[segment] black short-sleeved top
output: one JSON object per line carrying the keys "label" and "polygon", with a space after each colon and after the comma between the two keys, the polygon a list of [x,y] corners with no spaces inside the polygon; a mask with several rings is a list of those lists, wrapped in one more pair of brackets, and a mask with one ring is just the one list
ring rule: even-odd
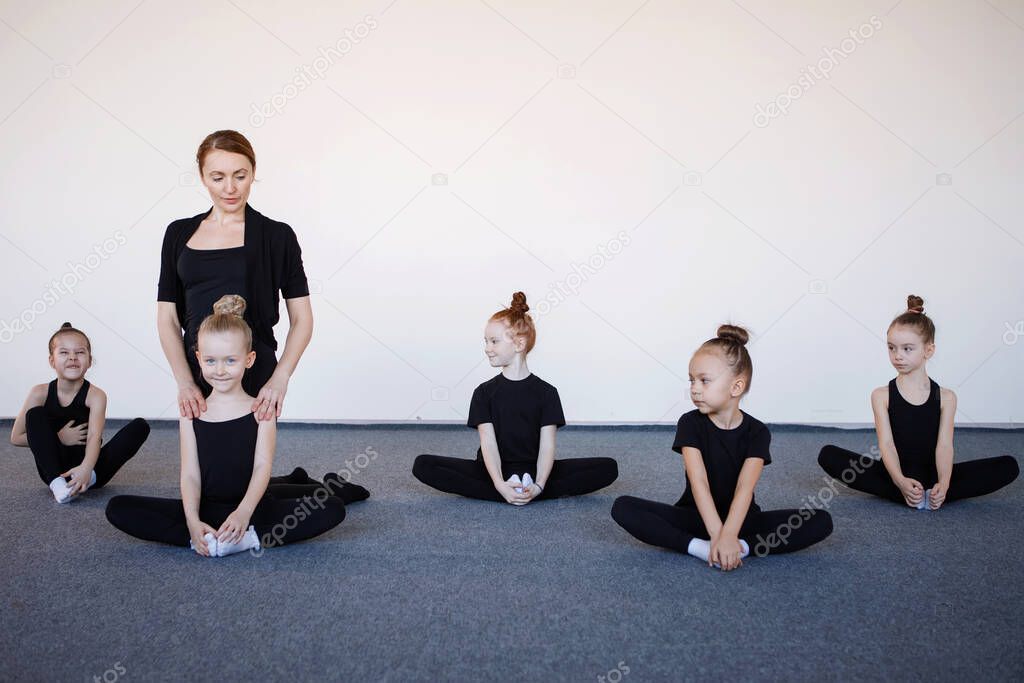
{"label": "black short-sleeved top", "polygon": [[941,388],[934,380],[930,380],[930,392],[927,400],[922,405],[914,405],[905,400],[899,390],[895,378],[889,382],[888,414],[894,443],[903,475],[919,480],[923,486],[932,487],[938,480],[936,458],[936,450],[941,418]]}
{"label": "black short-sleeved top", "polygon": [[[294,232],[287,224],[267,218],[246,203],[243,251],[245,255],[247,304],[245,318],[253,329],[254,336],[276,351],[277,343],[273,334],[273,327],[279,320],[280,295],[288,299],[309,296],[308,284],[302,261],[301,250]],[[184,326],[189,317],[185,287],[178,273],[178,262],[187,242],[211,211],[171,222],[165,233],[161,255],[161,265],[158,286],[158,301],[175,302],[179,321]],[[236,292],[221,292],[228,295]]]}
{"label": "black short-sleeved top", "polygon": [[196,440],[201,477],[201,499],[211,501],[236,504],[244,498],[253,472],[258,429],[259,425],[255,414],[249,413],[238,418],[220,422],[210,422],[193,418],[192,425]]}
{"label": "black short-sleeved top", "polygon": [[237,294],[247,299],[245,284],[246,270],[244,247],[202,250],[193,249],[186,246],[177,260],[177,274],[184,287],[187,318],[184,322],[186,343],[191,354],[191,346],[195,343],[199,326],[206,317],[212,313],[213,304],[224,294]]}
{"label": "black short-sleeved top", "polygon": [[[472,428],[485,423],[493,423],[500,457],[503,462],[536,463],[539,453],[541,427],[548,425],[565,426],[565,420],[557,389],[552,385],[532,374],[521,380],[510,380],[501,373],[475,388],[471,401],[467,425]],[[477,458],[482,458],[482,450],[478,448]]]}
{"label": "black short-sleeved top", "polygon": [[[741,411],[743,418],[739,426],[729,430],[718,428],[708,416],[695,409],[682,415],[679,420],[672,450],[681,453],[684,446],[694,447],[700,451],[707,474],[711,494],[717,510],[723,522],[728,515],[743,464],[747,458],[762,458],[767,465],[771,462],[769,448],[771,435],[764,423]],[[682,497],[677,501],[676,506],[696,506],[688,478]],[[760,510],[752,497],[748,513]]]}

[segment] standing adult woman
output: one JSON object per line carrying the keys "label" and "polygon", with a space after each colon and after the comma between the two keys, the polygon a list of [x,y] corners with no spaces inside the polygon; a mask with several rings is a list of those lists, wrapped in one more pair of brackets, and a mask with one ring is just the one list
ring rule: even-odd
{"label": "standing adult woman", "polygon": [[[299,243],[291,226],[265,217],[247,204],[255,169],[255,154],[249,141],[237,131],[221,130],[208,135],[199,147],[196,158],[202,182],[214,204],[207,212],[172,222],[166,230],[162,248],[158,295],[158,329],[162,347],[178,386],[179,415],[196,419],[206,408],[205,398],[212,389],[203,378],[195,351],[199,325],[217,299],[226,294],[242,295],[250,304],[244,317],[252,329],[256,362],[245,374],[243,385],[247,393],[256,397],[251,407],[260,421],[280,416],[289,380],[310,340],[314,323]],[[280,359],[276,357],[277,343],[272,329],[279,319],[279,303],[284,296],[290,327]]]}

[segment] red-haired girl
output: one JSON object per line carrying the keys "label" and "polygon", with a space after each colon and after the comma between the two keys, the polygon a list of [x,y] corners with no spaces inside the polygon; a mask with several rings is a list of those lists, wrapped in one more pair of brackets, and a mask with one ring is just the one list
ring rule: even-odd
{"label": "red-haired girl", "polygon": [[556,431],[565,421],[557,389],[530,372],[525,359],[536,342],[536,330],[523,292],[515,292],[510,305],[491,316],[484,330],[485,352],[492,367],[501,368],[501,373],[474,389],[467,426],[477,429],[480,440],[476,461],[428,454],[417,456],[413,468],[413,475],[424,483],[442,491],[479,499],[523,505],[537,499],[586,494],[610,485],[619,475],[615,459],[598,457],[555,460]]}

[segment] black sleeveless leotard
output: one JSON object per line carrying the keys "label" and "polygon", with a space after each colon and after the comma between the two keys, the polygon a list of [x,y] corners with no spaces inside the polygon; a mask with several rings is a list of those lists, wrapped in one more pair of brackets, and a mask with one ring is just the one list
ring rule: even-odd
{"label": "black sleeveless leotard", "polygon": [[89,380],[83,380],[82,386],[69,405],[65,406],[60,405],[57,392],[57,380],[55,379],[49,383],[48,390],[44,406],[45,410],[56,430],[63,428],[69,421],[73,421],[75,426],[88,423],[90,410],[86,404],[86,399],[90,386]]}
{"label": "black sleeveless leotard", "polygon": [[934,380],[930,380],[930,392],[927,400],[922,405],[915,405],[906,401],[899,392],[895,378],[889,382],[889,395],[888,412],[894,443],[904,475],[919,480],[924,487],[933,486],[937,481],[936,450],[940,421],[941,395],[939,386]]}
{"label": "black sleeveless leotard", "polygon": [[[201,484],[199,515],[202,521],[216,528],[224,522],[246,495],[253,472],[259,425],[254,414],[248,413],[237,418],[219,422],[191,420],[196,440]],[[320,534],[338,525],[345,517],[345,503],[321,484],[276,484],[272,481],[249,517],[264,548],[304,540]],[[189,546],[190,534],[181,499],[168,499],[119,494],[109,500],[106,510],[107,519],[116,527],[135,537],[185,547]]]}
{"label": "black sleeveless leotard", "polygon": [[202,500],[236,504],[244,498],[252,475],[259,422],[253,413],[248,413],[238,418],[220,422],[210,422],[199,419],[192,420],[201,475],[201,496]]}

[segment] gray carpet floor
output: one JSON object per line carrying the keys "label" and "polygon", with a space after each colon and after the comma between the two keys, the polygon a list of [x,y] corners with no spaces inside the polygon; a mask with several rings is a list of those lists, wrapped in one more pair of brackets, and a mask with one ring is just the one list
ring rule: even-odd
{"label": "gray carpet floor", "polygon": [[[275,474],[303,464],[316,477],[372,450],[353,479],[372,490],[370,500],[349,506],[346,522],[322,537],[262,554],[206,560],[184,550],[133,540],[108,525],[102,512],[109,497],[120,492],[177,497],[176,427],[157,426],[141,451],[108,486],[69,505],[57,505],[37,477],[28,449],[0,446],[0,485],[5,519],[0,528],[3,624],[0,634],[0,680],[34,680],[570,680],[641,681],[739,678],[743,680],[1020,680],[1024,673],[1022,567],[1022,481],[988,497],[954,503],[936,513],[918,512],[842,488],[829,505],[836,531],[825,542],[799,553],[749,560],[737,572],[719,573],[693,558],[643,545],[621,530],[608,515],[615,496],[630,494],[674,503],[684,484],[680,458],[669,450],[673,432],[665,429],[564,429],[559,432],[559,457],[612,456],[620,462],[620,479],[606,490],[580,498],[538,502],[522,508],[462,499],[426,488],[409,474],[415,454],[434,453],[473,457],[476,434],[467,428],[374,428],[286,425],[280,429]],[[765,469],[756,497],[763,508],[796,507],[827,485],[814,460],[821,445],[831,442],[864,453],[874,442],[872,432],[774,429],[773,463]],[[957,461],[1007,453],[1024,456],[1024,432],[960,429],[956,436]]]}

